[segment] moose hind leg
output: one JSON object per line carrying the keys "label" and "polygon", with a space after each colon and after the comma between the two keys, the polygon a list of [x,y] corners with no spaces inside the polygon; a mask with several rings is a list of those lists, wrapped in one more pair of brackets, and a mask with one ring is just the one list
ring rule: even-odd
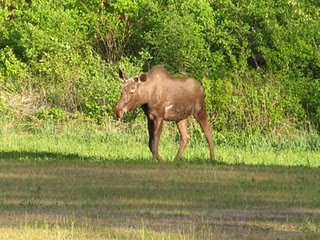
{"label": "moose hind leg", "polygon": [[185,119],[177,122],[176,123],[178,128],[181,136],[180,145],[179,149],[175,158],[175,160],[178,160],[181,156],[189,141],[190,137],[188,133],[187,124],[187,120]]}
{"label": "moose hind leg", "polygon": [[215,160],[214,149],[214,147],[212,135],[212,130],[210,124],[208,123],[205,111],[201,113],[203,114],[196,115],[195,117],[197,121],[200,125],[205,135],[207,142],[209,146],[210,152],[210,158],[211,160]]}

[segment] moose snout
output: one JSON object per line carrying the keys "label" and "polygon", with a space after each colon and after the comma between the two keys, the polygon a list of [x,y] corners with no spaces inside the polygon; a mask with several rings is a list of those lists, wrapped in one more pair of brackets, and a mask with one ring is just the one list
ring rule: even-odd
{"label": "moose snout", "polygon": [[120,110],[122,109],[115,109],[115,114],[114,114],[117,119],[118,119],[122,118],[123,114],[124,113]]}
{"label": "moose snout", "polygon": [[115,117],[119,119],[121,119],[124,115],[126,112],[127,111],[123,108],[117,107],[115,110]]}

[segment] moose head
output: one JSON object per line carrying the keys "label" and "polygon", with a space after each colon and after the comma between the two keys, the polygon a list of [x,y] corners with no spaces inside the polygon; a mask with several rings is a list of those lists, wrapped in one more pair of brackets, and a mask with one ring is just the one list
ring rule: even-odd
{"label": "moose head", "polygon": [[127,112],[136,108],[140,105],[141,105],[141,93],[137,90],[139,90],[140,85],[147,81],[147,75],[145,74],[131,78],[128,78],[126,74],[120,69],[119,70],[119,76],[123,81],[124,82],[121,90],[121,96],[115,110],[115,114],[118,118],[122,118],[126,112]]}

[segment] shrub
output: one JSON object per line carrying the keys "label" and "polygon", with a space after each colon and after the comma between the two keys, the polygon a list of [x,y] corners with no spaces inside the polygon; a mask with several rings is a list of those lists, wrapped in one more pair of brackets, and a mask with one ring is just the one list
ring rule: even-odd
{"label": "shrub", "polygon": [[[135,75],[158,63],[163,64],[175,75],[189,75],[203,81],[206,90],[208,111],[216,128],[221,130],[237,128],[246,131],[272,132],[289,126],[306,128],[308,124],[320,128],[320,70],[319,31],[314,30],[320,28],[320,7],[315,1],[289,1],[285,0],[245,1],[240,4],[234,1],[213,1],[143,0],[79,1],[75,0],[57,1],[50,0],[16,1],[1,1],[0,16],[0,78],[1,90],[21,95],[37,95],[40,108],[55,108],[72,113],[80,112],[100,122],[113,116],[113,110],[120,93],[120,84],[117,79],[117,68],[120,67],[130,75]],[[135,119],[136,113],[128,117],[128,121]]]}

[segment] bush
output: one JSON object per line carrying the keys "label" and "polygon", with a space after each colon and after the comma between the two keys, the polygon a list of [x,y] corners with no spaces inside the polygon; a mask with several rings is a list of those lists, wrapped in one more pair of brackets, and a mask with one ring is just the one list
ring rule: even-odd
{"label": "bush", "polygon": [[[281,131],[286,128],[296,127],[307,128],[309,124],[320,129],[320,72],[319,31],[314,30],[320,28],[320,8],[316,1],[243,1],[241,5],[233,1],[211,1],[143,0],[79,1],[75,0],[57,1],[50,0],[14,1],[1,1],[0,16],[0,78],[1,90],[20,95],[37,95],[38,108],[59,109],[71,113],[80,112],[100,122],[113,117],[113,110],[119,97],[121,85],[118,81],[117,70],[119,66],[130,75],[135,75],[157,64],[163,64],[175,75],[189,75],[201,80],[206,89],[208,111],[215,128],[219,129],[268,132]],[[128,122],[135,118],[136,113],[129,117]]]}
{"label": "bush", "polygon": [[300,127],[298,122],[303,122],[303,118],[305,114],[304,110],[299,98],[295,96],[295,89],[287,87],[285,83],[290,81],[280,75],[276,76],[272,74],[264,74],[262,75],[252,72],[240,75],[236,78],[229,80],[224,80],[220,79],[213,81],[204,78],[203,82],[206,92],[206,99],[209,113],[213,119],[214,128],[221,131],[236,129],[242,129],[247,131],[260,132],[265,133],[271,131],[281,131],[288,126]]}

